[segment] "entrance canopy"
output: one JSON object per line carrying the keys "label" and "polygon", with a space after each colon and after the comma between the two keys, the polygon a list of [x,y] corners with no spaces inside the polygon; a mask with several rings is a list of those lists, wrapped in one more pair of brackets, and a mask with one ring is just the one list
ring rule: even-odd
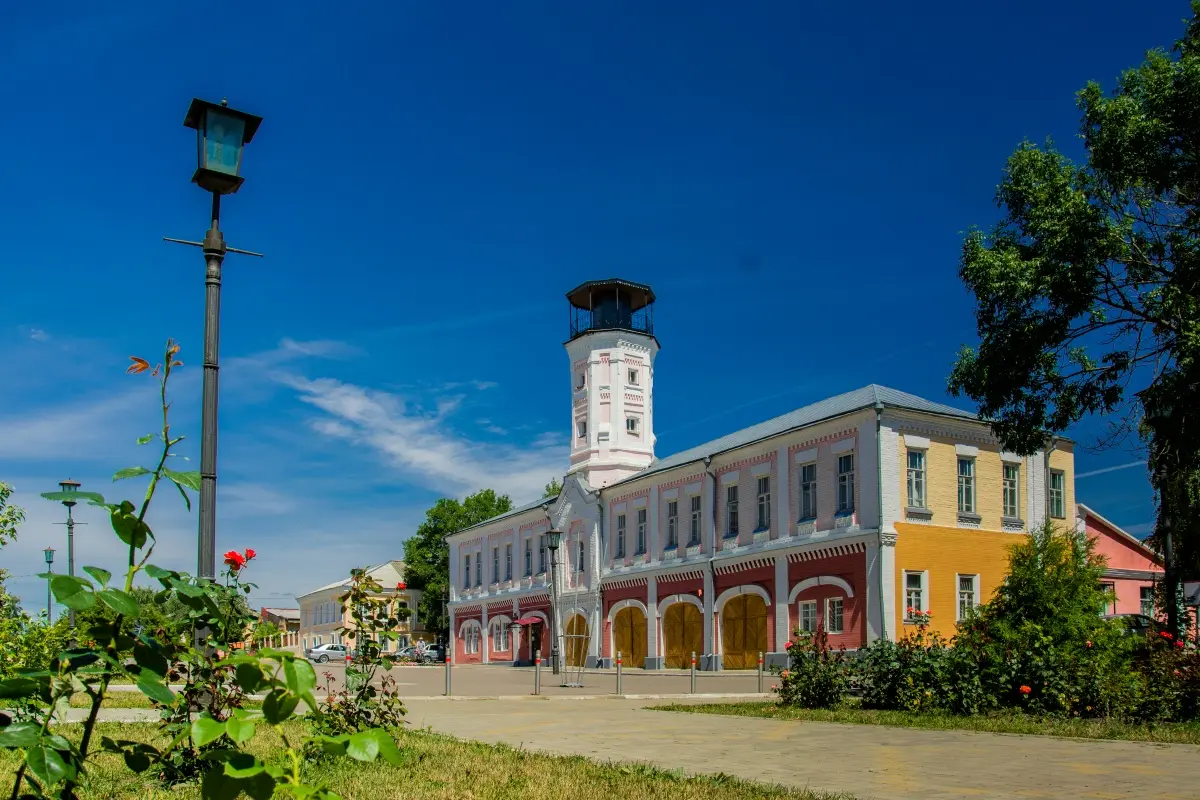
{"label": "entrance canopy", "polygon": [[516,624],[527,626],[535,624],[542,624],[545,622],[540,617],[532,616],[525,616],[527,617],[522,617],[516,620]]}

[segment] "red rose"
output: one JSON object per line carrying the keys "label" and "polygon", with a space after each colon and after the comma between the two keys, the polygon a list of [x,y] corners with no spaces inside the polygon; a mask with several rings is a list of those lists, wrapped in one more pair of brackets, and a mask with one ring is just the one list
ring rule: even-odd
{"label": "red rose", "polygon": [[245,557],[236,551],[231,550],[224,554],[224,563],[230,567],[232,571],[236,572],[245,565],[246,561]]}
{"label": "red rose", "polygon": [[1032,690],[1030,686],[1026,685],[1021,685],[1018,690],[1024,695],[1029,695]]}
{"label": "red rose", "polygon": [[1174,643],[1176,647],[1177,647],[1181,648],[1185,646],[1185,642],[1181,639],[1177,639]]}
{"label": "red rose", "polygon": [[256,557],[257,554],[255,550],[248,548],[245,551],[245,560],[247,561],[251,560]]}
{"label": "red rose", "polygon": [[1164,638],[1169,640],[1173,638],[1171,633],[1167,631],[1161,631],[1159,635]]}
{"label": "red rose", "polygon": [[1087,648],[1089,648],[1089,649],[1093,647],[1093,644],[1090,640],[1085,643]]}
{"label": "red rose", "polygon": [[792,641],[788,641],[786,644],[786,649],[790,649],[794,646]]}

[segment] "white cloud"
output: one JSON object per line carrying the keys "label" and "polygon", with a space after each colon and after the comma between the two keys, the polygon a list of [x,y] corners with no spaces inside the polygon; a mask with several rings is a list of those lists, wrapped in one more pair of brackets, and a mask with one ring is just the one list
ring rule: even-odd
{"label": "white cloud", "polygon": [[301,400],[330,415],[313,421],[313,430],[374,449],[417,481],[436,489],[463,494],[489,487],[512,496],[519,502],[537,495],[550,477],[560,474],[566,458],[566,449],[560,437],[544,433],[526,447],[506,447],[474,442],[452,430],[446,418],[458,408],[458,398],[439,399],[436,412],[428,413],[402,396],[325,378],[312,380],[294,375],[279,375],[280,380],[297,391]]}
{"label": "white cloud", "polygon": [[1076,480],[1083,479],[1098,475],[1116,471],[1128,469],[1146,465],[1146,460],[1141,460],[1122,464],[1093,470],[1076,474]]}

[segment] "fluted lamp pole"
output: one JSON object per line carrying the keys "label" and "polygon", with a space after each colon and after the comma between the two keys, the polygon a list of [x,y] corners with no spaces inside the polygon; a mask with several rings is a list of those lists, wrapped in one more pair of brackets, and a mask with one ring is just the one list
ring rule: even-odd
{"label": "fluted lamp pole", "polygon": [[547,548],[550,552],[551,612],[550,624],[552,640],[551,645],[551,652],[552,672],[557,675],[560,671],[560,637],[558,627],[558,616],[557,554],[562,538],[562,531],[557,529],[550,529],[547,535]]}

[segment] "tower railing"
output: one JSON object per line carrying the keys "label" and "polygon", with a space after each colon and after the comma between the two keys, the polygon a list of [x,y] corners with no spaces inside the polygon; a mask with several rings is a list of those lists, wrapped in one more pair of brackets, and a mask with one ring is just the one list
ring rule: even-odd
{"label": "tower railing", "polygon": [[654,336],[653,303],[635,311],[620,307],[609,307],[595,310],[571,306],[570,337],[573,338],[593,330],[623,329]]}

